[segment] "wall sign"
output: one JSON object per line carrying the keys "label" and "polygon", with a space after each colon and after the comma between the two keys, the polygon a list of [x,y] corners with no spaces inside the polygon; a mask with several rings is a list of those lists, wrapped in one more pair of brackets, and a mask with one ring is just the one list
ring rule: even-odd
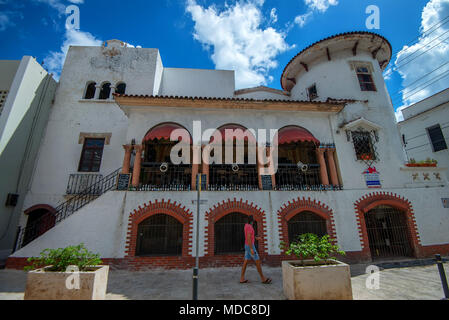
{"label": "wall sign", "polygon": [[129,187],[130,184],[131,174],[124,174],[122,173],[118,175],[117,180],[117,190],[122,191],[127,191]]}
{"label": "wall sign", "polygon": [[379,173],[375,167],[369,167],[368,169],[363,172],[363,174],[365,177],[366,184],[368,188],[381,188],[380,178],[379,177]]}
{"label": "wall sign", "polygon": [[270,175],[263,175],[261,176],[262,186],[262,190],[271,190],[273,189],[272,180],[272,176]]}

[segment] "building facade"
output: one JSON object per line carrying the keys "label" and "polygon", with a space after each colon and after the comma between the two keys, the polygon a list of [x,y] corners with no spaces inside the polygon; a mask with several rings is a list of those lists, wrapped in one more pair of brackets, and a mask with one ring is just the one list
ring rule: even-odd
{"label": "building facade", "polygon": [[442,91],[402,110],[404,120],[398,123],[405,150],[410,161],[417,162],[433,159],[437,161],[438,167],[449,168],[449,152],[448,148],[449,136],[449,88]]}
{"label": "building facade", "polygon": [[[406,158],[382,72],[389,62],[392,51],[389,42],[379,35],[366,32],[353,32],[330,37],[313,44],[296,55],[285,68],[281,80],[283,90],[260,87],[236,90],[233,71],[164,68],[158,49],[129,48],[122,42],[113,39],[100,47],[71,47],[64,65],[44,141],[41,146],[32,185],[23,205],[22,230],[15,252],[9,257],[7,265],[12,268],[22,266],[26,257],[37,255],[43,249],[83,243],[91,250],[99,253],[107,263],[131,269],[147,267],[188,268],[193,265],[197,243],[201,266],[227,266],[240,264],[242,260],[243,226],[248,215],[254,215],[257,233],[263,238],[257,244],[263,262],[275,264],[286,258],[279,246],[281,241],[288,242],[301,233],[329,234],[347,254],[346,261],[367,261],[397,257],[423,257],[438,252],[449,253],[449,209],[443,207],[442,199],[449,197],[446,174],[436,167],[424,185],[414,183],[413,174],[424,174],[420,168],[405,168]],[[197,215],[197,175],[201,177],[200,209]],[[276,132],[263,141],[260,129]],[[240,150],[243,155],[241,160],[233,155]],[[176,163],[173,159],[182,155],[184,160]],[[226,162],[227,150],[234,151]],[[195,238],[198,221],[199,241]]]}
{"label": "building facade", "polygon": [[57,84],[55,80],[32,57],[26,56],[18,61],[0,61],[0,167],[2,171],[0,182],[0,262],[5,260],[12,252],[17,234],[17,225],[23,213],[22,209],[26,195],[28,191],[34,168],[36,159],[49,115]]}

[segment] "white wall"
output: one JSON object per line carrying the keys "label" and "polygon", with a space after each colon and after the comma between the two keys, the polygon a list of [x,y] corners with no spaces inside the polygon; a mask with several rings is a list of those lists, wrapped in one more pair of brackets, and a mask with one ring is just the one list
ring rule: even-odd
{"label": "white wall", "polygon": [[[92,203],[83,208],[31,243],[13,254],[13,257],[25,257],[38,255],[44,248],[55,248],[78,244],[82,242],[92,251],[98,253],[105,258],[121,258],[125,256],[125,249],[126,237],[130,213],[146,204],[164,199],[179,203],[193,214],[191,235],[193,249],[196,243],[196,207],[191,201],[197,199],[197,192],[128,192],[110,191]],[[360,191],[316,192],[280,192],[257,191],[253,192],[203,192],[200,199],[208,201],[200,207],[200,256],[204,256],[205,248],[205,227],[207,223],[205,215],[208,210],[221,202],[234,199],[252,202],[265,212],[266,222],[266,236],[269,254],[280,254],[279,237],[278,210],[284,205],[298,198],[310,198],[325,204],[333,211],[338,243],[341,248],[346,251],[361,251],[361,247],[356,218],[354,203],[368,193]],[[394,189],[381,191],[394,193],[411,201],[415,216],[422,245],[435,245],[449,242],[449,209],[442,208],[441,197],[449,197],[449,192],[447,188],[399,190]]]}

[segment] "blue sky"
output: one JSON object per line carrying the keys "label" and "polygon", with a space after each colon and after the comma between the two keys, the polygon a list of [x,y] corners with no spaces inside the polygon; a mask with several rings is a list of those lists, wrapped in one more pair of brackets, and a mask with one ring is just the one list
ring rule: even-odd
{"label": "blue sky", "polygon": [[[391,42],[395,55],[389,67],[401,67],[396,70],[387,71],[387,86],[397,109],[420,100],[449,86],[449,79],[444,72],[449,71],[449,48],[449,18],[449,0],[252,0],[161,0],[157,1],[139,0],[0,0],[0,59],[19,59],[24,55],[32,55],[50,71],[56,74],[60,72],[68,45],[97,45],[108,39],[120,39],[132,45],[160,49],[164,66],[169,67],[221,69],[235,69],[237,88],[264,85],[280,89],[280,77],[286,64],[301,49],[318,40],[342,32],[364,30],[376,32],[384,36]],[[80,30],[66,31],[65,26],[65,8],[73,3],[80,8]],[[368,16],[365,11],[370,4],[380,8],[380,29],[368,30],[365,23]],[[431,30],[431,34],[420,34],[440,22],[444,23]]]}

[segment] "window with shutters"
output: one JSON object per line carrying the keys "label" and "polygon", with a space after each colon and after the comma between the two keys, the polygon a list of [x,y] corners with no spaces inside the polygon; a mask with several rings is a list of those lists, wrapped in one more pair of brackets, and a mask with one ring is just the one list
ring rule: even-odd
{"label": "window with shutters", "polygon": [[436,152],[447,149],[447,146],[443,133],[439,124],[438,124],[427,129],[428,135],[431,142],[433,151]]}

